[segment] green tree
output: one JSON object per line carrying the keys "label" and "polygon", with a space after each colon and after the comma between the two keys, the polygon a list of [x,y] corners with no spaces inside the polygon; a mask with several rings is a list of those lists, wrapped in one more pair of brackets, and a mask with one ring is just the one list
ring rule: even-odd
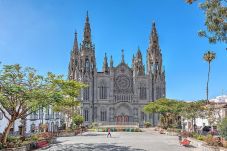
{"label": "green tree", "polygon": [[[227,29],[227,21],[226,23],[227,17],[227,13],[226,0],[200,0],[203,2],[200,4],[200,8],[203,10],[206,17],[205,22],[205,24],[207,28],[206,30],[200,30],[198,34],[199,34],[199,36],[208,38],[209,42],[211,43],[222,42],[226,43],[227,41],[226,33]],[[197,0],[186,0],[187,2],[187,3],[191,4]]]}
{"label": "green tree", "polygon": [[203,59],[208,62],[208,76],[206,88],[206,96],[207,104],[209,101],[209,97],[208,99],[209,95],[209,87],[210,73],[210,69],[211,65],[210,67],[212,61],[215,59],[216,55],[216,54],[210,51],[208,51],[208,52],[204,54]]}
{"label": "green tree", "polygon": [[178,119],[179,116],[182,110],[184,103],[184,102],[173,100],[165,98],[161,98],[153,102],[151,102],[145,106],[144,107],[144,111],[148,113],[157,113],[161,115],[161,123],[163,127],[163,128],[167,128],[171,126],[172,122],[170,121],[174,121],[179,122]]}
{"label": "green tree", "polygon": [[83,123],[84,119],[83,116],[82,116],[79,114],[74,114],[72,118],[73,124],[76,124],[74,125],[78,126]]}
{"label": "green tree", "polygon": [[[182,116],[182,118],[189,120],[191,120],[193,126],[194,124],[195,124],[195,120],[196,118],[205,117],[206,115],[205,116],[206,111],[205,102],[204,100],[199,100],[201,101],[188,102],[184,102],[184,106],[182,107],[180,115]],[[194,131],[194,127],[193,127],[193,131]]]}
{"label": "green tree", "polygon": [[218,127],[218,128],[220,132],[221,136],[225,138],[226,141],[227,139],[227,117],[225,117],[221,122]]}
{"label": "green tree", "polygon": [[57,75],[52,74],[54,73],[48,73],[47,76],[41,76],[37,74],[35,69],[29,67],[27,68],[23,68],[17,64],[15,65],[4,65],[0,73],[0,110],[3,114],[3,115],[8,121],[7,125],[3,133],[1,141],[4,144],[6,144],[7,139],[10,129],[16,120],[19,119],[24,118],[33,112],[38,110],[40,106],[45,107],[52,105],[54,106],[59,104],[63,104],[68,101],[74,101],[74,98],[78,96],[80,89],[84,87],[84,85],[75,81],[68,80],[64,80],[63,76]]}

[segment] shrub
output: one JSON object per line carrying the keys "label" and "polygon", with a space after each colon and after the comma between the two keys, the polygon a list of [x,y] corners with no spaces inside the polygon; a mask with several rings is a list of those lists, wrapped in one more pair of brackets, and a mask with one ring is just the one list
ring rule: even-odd
{"label": "shrub", "polygon": [[222,146],[220,139],[219,141],[218,138],[214,138],[213,136],[209,134],[209,135],[206,136],[205,139],[204,139],[207,144],[213,146]]}
{"label": "shrub", "polygon": [[83,116],[82,116],[78,114],[74,114],[72,118],[73,125],[74,123],[77,127],[78,126],[83,123],[84,119]]}
{"label": "shrub", "polygon": [[145,122],[144,124],[146,128],[151,127],[151,123],[149,122]]}
{"label": "shrub", "polygon": [[227,139],[227,117],[225,118],[224,118],[218,127],[220,132],[220,135],[224,138],[225,138],[226,141]]}
{"label": "shrub", "polygon": [[198,140],[203,141],[205,140],[205,136],[201,135],[199,135],[195,138]]}

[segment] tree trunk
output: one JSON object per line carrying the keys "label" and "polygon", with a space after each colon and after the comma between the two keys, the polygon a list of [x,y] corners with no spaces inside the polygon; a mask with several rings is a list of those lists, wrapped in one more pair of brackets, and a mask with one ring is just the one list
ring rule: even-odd
{"label": "tree trunk", "polygon": [[208,76],[206,90],[206,95],[207,105],[209,102],[208,98],[209,92],[209,85],[210,71],[210,61],[209,63],[208,66],[209,64],[208,71]]}
{"label": "tree trunk", "polygon": [[7,138],[9,134],[10,129],[15,121],[15,119],[11,119],[8,124],[3,133],[2,139],[1,140],[2,144],[6,144]]}

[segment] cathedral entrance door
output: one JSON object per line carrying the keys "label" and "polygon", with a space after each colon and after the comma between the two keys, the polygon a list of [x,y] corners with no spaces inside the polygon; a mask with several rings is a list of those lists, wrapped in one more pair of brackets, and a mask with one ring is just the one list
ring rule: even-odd
{"label": "cathedral entrance door", "polygon": [[128,115],[119,115],[115,117],[115,120],[118,125],[119,123],[119,125],[128,123],[129,119],[128,121],[129,118]]}

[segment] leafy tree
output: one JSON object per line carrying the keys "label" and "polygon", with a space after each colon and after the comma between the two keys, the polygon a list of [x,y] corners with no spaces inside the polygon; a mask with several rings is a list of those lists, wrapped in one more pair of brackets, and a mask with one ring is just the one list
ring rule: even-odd
{"label": "leafy tree", "polygon": [[151,102],[144,107],[144,111],[150,113],[158,113],[162,116],[160,120],[164,128],[168,128],[168,127],[172,126],[173,120],[179,126],[180,124],[179,116],[180,118],[180,116],[186,119],[191,119],[192,121],[196,120],[194,119],[200,117],[205,117],[204,112],[206,108],[205,107],[205,103],[203,100],[194,102],[189,102],[172,100],[170,99],[162,98],[152,102]]}
{"label": "leafy tree", "polygon": [[[190,120],[192,121],[192,125],[196,124],[195,123],[195,119],[197,118],[204,117],[207,116],[204,114],[206,114],[205,110],[206,112],[205,101],[203,100],[199,100],[201,101],[189,102],[184,102],[184,106],[182,108],[180,115],[185,119]],[[193,126],[193,130],[194,132],[194,128]]]}
{"label": "leafy tree", "polygon": [[226,141],[227,139],[227,117],[225,117],[221,122],[218,127],[220,132],[221,136],[225,138]]}
{"label": "leafy tree", "polygon": [[[226,33],[227,29],[227,21],[226,23],[227,17],[227,13],[226,0],[205,0],[200,4],[200,8],[204,11],[205,15],[206,15],[205,24],[207,28],[206,30],[202,30],[198,32],[199,36],[208,38],[209,42],[211,43],[222,42],[226,43],[227,41]],[[197,0],[186,0],[187,3],[191,4]]]}
{"label": "leafy tree", "polygon": [[83,116],[82,116],[79,114],[74,114],[72,118],[73,124],[76,124],[74,125],[78,126],[83,123],[84,119]]}
{"label": "leafy tree", "polygon": [[0,110],[8,121],[7,125],[3,133],[1,141],[4,144],[6,144],[8,134],[10,129],[16,120],[19,119],[24,118],[33,112],[38,110],[40,106],[45,107],[51,105],[55,106],[59,104],[63,105],[68,101],[73,101],[76,96],[77,98],[79,91],[84,85],[75,81],[68,80],[64,80],[63,76],[52,74],[54,73],[49,73],[45,76],[41,76],[37,74],[35,69],[28,67],[23,69],[20,65],[16,64],[17,65],[4,65],[0,73]]}
{"label": "leafy tree", "polygon": [[214,60],[216,56],[216,54],[210,51],[208,51],[208,52],[204,54],[203,59],[208,62],[208,76],[206,90],[206,98],[208,104],[209,100],[208,101],[209,97],[208,99],[209,93],[209,86],[210,72],[210,65],[213,59]]}
{"label": "leafy tree", "polygon": [[152,102],[151,102],[144,107],[144,111],[148,113],[157,113],[161,115],[161,122],[164,128],[166,128],[170,127],[173,120],[179,122],[178,119],[179,116],[182,110],[183,104],[184,102],[174,100],[163,98],[162,98]]}

